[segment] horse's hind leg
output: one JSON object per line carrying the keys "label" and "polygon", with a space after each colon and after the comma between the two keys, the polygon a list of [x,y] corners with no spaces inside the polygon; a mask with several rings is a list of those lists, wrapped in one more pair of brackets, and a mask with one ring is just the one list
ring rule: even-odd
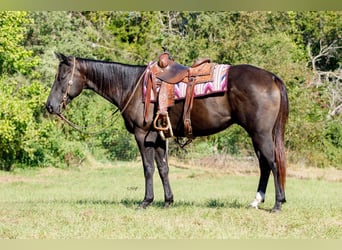
{"label": "horse's hind leg", "polygon": [[157,145],[159,145],[156,149],[156,153],[155,158],[157,165],[160,177],[163,185],[164,193],[164,198],[165,200],[164,207],[169,207],[173,202],[173,195],[170,184],[168,174],[169,174],[168,157],[168,149],[167,147],[168,141],[164,141],[159,138],[158,141]]}
{"label": "horse's hind leg", "polygon": [[278,178],[278,171],[275,160],[274,145],[271,134],[270,132],[269,135],[257,135],[252,138],[255,151],[257,156],[259,160],[260,173],[260,177],[256,196],[255,200],[250,204],[257,209],[259,203],[264,201],[268,182],[271,170],[274,176],[275,192],[275,196],[276,200],[272,211],[277,211],[281,210],[281,205],[284,199],[284,195],[282,190],[281,190]]}
{"label": "horse's hind leg", "polygon": [[265,162],[264,157],[261,156],[259,152],[259,151],[256,150],[258,159],[259,161],[260,175],[259,182],[255,199],[254,200],[250,205],[255,208],[258,209],[258,207],[259,203],[264,202],[265,198],[266,191],[269,178],[271,169],[269,167],[267,163]]}

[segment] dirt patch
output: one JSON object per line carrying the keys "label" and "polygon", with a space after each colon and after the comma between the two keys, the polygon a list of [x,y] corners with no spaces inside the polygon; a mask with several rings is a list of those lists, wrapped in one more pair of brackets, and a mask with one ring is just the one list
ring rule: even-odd
{"label": "dirt patch", "polygon": [[323,169],[311,167],[300,167],[295,165],[291,165],[288,167],[287,176],[299,179],[320,179],[329,181],[342,182],[342,170],[340,170],[332,168],[327,168]]}
{"label": "dirt patch", "polygon": [[258,168],[257,161],[252,158],[247,158],[241,159],[235,158],[228,156],[224,156],[214,155],[212,156],[208,156],[199,158],[187,159],[179,159],[171,157],[169,160],[170,166],[173,166],[177,168],[190,169],[194,169],[203,170],[208,173],[214,174],[215,173],[220,174],[225,173],[223,174],[240,175],[242,176],[247,175],[254,175],[258,174],[259,170]]}
{"label": "dirt patch", "polygon": [[[238,176],[259,175],[259,171],[258,162],[255,157],[245,157],[239,158],[233,157],[226,155],[215,155],[198,158],[190,159],[179,159],[171,157],[169,160],[170,165],[177,168],[192,169],[200,169],[210,173],[237,175]],[[287,169],[287,177],[299,179],[315,179],[331,181],[342,182],[342,171],[334,168],[327,168],[323,169],[292,164],[288,164]]]}
{"label": "dirt patch", "polygon": [[[194,174],[196,178],[203,176],[207,177],[210,176],[216,176],[224,174],[239,176],[259,176],[258,160],[254,157],[243,157],[239,158],[226,155],[214,155],[212,156],[208,156],[197,158],[185,159],[181,159],[174,157],[170,157],[169,160],[170,167],[199,170],[203,172]],[[288,164],[287,169],[287,178],[306,179],[314,179],[338,182],[342,182],[342,170],[334,168],[327,168],[323,169],[292,164]],[[46,168],[40,169],[34,177],[24,177],[19,175],[7,173],[0,175],[0,183],[13,183],[17,182],[34,183],[44,183],[48,182],[46,177],[59,175],[62,176],[68,175],[70,169],[61,169],[50,167]],[[77,168],[79,172],[84,168],[96,169],[101,168],[112,168],[119,165],[112,163],[100,163],[93,160],[81,168]],[[177,176],[174,174],[173,178],[183,178],[183,175]],[[141,165],[141,161],[134,161],[134,164]]]}
{"label": "dirt patch", "polygon": [[27,182],[35,183],[40,182],[44,182],[43,180],[39,180],[32,178],[17,176],[7,175],[9,176],[0,176],[0,183],[9,183],[22,182],[29,183]]}
{"label": "dirt patch", "polygon": [[34,176],[32,173],[29,175],[33,177],[23,176],[22,177],[21,173],[11,172],[6,172],[0,173],[0,183],[46,183],[50,182],[46,179],[46,177],[56,175],[56,172],[60,170],[57,169],[52,167],[47,167],[49,168],[43,168],[35,170],[27,170],[30,171],[34,171]]}

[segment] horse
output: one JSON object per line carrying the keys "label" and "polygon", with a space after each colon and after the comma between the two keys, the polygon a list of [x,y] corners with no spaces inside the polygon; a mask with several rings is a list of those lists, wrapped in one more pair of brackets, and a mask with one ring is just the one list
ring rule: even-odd
{"label": "horse", "polygon": [[[260,172],[256,195],[249,206],[258,209],[259,204],[265,201],[265,196],[269,178],[271,171],[274,177],[275,195],[275,203],[270,212],[281,212],[282,204],[286,202],[285,193],[286,171],[286,161],[284,140],[285,126],[288,118],[289,110],[288,96],[284,82],[276,75],[264,69],[248,64],[240,65],[231,65],[229,69],[227,90],[220,94],[194,99],[191,113],[192,131],[194,137],[211,135],[223,130],[234,124],[238,124],[246,130],[252,142],[258,160]],[[145,190],[144,199],[139,204],[139,208],[145,208],[153,202],[154,196],[153,178],[156,163],[163,187],[164,193],[164,207],[168,207],[174,202],[174,198],[169,179],[168,150],[167,140],[163,140],[158,132],[152,125],[153,117],[156,113],[156,104],[150,103],[148,119],[144,119],[144,110],[142,78],[146,71],[147,65],[135,65],[82,58],[55,53],[59,61],[59,65],[55,79],[46,103],[46,108],[49,113],[62,117],[62,112],[69,103],[85,89],[92,90],[113,104],[120,110],[127,130],[134,135],[141,156],[145,181]],[[169,115],[174,137],[185,137],[182,119],[184,101],[177,101],[169,110]]]}

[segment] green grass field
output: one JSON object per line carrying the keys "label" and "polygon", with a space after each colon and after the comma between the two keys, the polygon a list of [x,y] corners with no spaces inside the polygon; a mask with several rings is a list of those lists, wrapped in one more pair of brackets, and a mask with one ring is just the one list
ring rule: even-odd
{"label": "green grass field", "polygon": [[287,201],[281,213],[273,214],[268,212],[274,202],[273,178],[271,176],[265,203],[257,210],[246,208],[254,197],[258,179],[258,173],[240,174],[232,174],[226,171],[196,167],[180,168],[171,164],[170,177],[175,199],[174,205],[168,209],[162,209],[163,193],[158,173],[155,174],[155,202],[146,210],[136,209],[144,194],[144,181],[142,168],[140,162],[123,163],[99,164],[95,167],[79,167],[66,170],[51,168],[28,170],[16,170],[10,173],[0,171],[0,238],[35,239],[228,239],[342,239],[342,181],[329,181],[321,177],[304,179],[289,177],[287,181]]}

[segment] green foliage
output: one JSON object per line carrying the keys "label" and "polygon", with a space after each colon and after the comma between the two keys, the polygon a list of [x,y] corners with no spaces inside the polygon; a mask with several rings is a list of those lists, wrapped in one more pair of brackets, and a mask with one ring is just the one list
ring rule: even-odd
{"label": "green foliage", "polygon": [[131,160],[136,159],[139,154],[138,148],[134,139],[132,135],[131,135],[125,130],[124,126],[120,126],[120,128],[113,131],[113,130],[106,132],[101,135],[101,139],[102,145],[106,151],[107,158],[110,160],[123,160],[127,161]]}
{"label": "green foliage", "polygon": [[0,15],[0,76],[3,74],[12,74],[18,72],[26,75],[33,74],[32,70],[34,66],[38,65],[39,59],[34,56],[32,51],[24,47],[24,36],[26,31],[26,27],[32,20],[27,17],[27,13],[22,11],[21,12],[13,11],[1,11]]}
{"label": "green foliage", "polygon": [[297,85],[292,87],[289,96],[291,106],[291,110],[287,130],[287,137],[286,146],[291,153],[289,155],[291,160],[294,161],[306,162],[313,165],[321,167],[325,167],[329,166],[333,167],[342,168],[341,162],[341,147],[339,143],[341,131],[341,122],[340,118],[332,119],[328,119],[328,111],[326,107],[328,100],[326,93],[326,89],[323,85],[319,88],[301,87]]}
{"label": "green foliage", "polygon": [[[341,29],[342,21],[340,11],[312,12],[297,12],[289,11],[287,18],[291,25],[289,31],[294,39],[298,47],[304,50],[308,47],[313,55],[318,55],[323,46],[332,45],[330,44],[336,43],[338,47],[342,45],[341,41],[342,35]],[[326,54],[318,63],[318,68],[322,70],[335,70],[341,66],[341,49],[337,50],[334,50],[332,54]],[[308,60],[309,58],[309,54],[305,53]]]}
{"label": "green foliage", "polygon": [[[36,122],[40,115],[42,102],[41,97],[42,93],[41,91],[35,92],[34,88],[40,88],[40,85],[34,84],[25,88],[21,88],[18,92],[15,85],[10,80],[6,79],[1,81],[0,94],[0,159],[0,169],[10,169],[13,163],[18,162],[24,162],[29,163],[32,161],[36,161],[35,156],[36,150],[33,146],[33,144],[39,144],[42,139],[40,131]],[[26,94],[29,99],[23,98]]]}
{"label": "green foliage", "polygon": [[220,133],[213,135],[209,137],[209,143],[214,146],[217,150],[218,152],[225,153],[233,155],[239,155],[243,154],[245,155],[249,155],[253,152],[253,148],[251,142],[251,141],[246,132],[243,128],[236,125],[233,125],[233,126],[226,130]]}
{"label": "green foliage", "polygon": [[340,149],[342,149],[342,124],[337,122],[331,122],[327,124],[325,131],[325,137],[331,144]]}
{"label": "green foliage", "polygon": [[[341,114],[329,115],[329,106],[333,101],[338,105],[338,99],[328,78],[319,85],[310,85],[314,70],[324,70],[328,72],[339,72],[341,65],[341,11],[299,12],[264,12],[224,11],[220,12],[204,11],[96,11],[78,12],[62,11],[44,12],[7,11],[0,14],[0,168],[8,170],[12,167],[43,166],[65,167],[79,165],[89,153],[101,160],[130,160],[138,157],[138,150],[133,137],[125,130],[122,120],[112,125],[107,119],[113,111],[113,106],[91,92],[85,92],[68,106],[66,116],[80,126],[86,126],[89,133],[105,129],[102,133],[92,136],[75,131],[55,118],[47,115],[45,109],[45,102],[54,78],[58,61],[53,55],[54,51],[77,56],[103,60],[110,60],[133,64],[144,64],[155,59],[162,50],[161,46],[166,46],[176,60],[189,66],[197,57],[210,57],[212,61],[231,64],[248,63],[264,68],[279,75],[286,84],[290,102],[290,115],[285,137],[289,160],[321,167],[331,166],[341,168],[341,147],[342,141]],[[234,126],[229,129],[215,135],[195,140],[188,151],[179,150],[175,143],[170,143],[171,153],[180,156],[187,153],[202,152],[226,153],[237,155],[253,155],[253,148],[246,132],[238,126]],[[328,52],[313,63],[313,58],[320,53],[323,47],[333,45]]]}

